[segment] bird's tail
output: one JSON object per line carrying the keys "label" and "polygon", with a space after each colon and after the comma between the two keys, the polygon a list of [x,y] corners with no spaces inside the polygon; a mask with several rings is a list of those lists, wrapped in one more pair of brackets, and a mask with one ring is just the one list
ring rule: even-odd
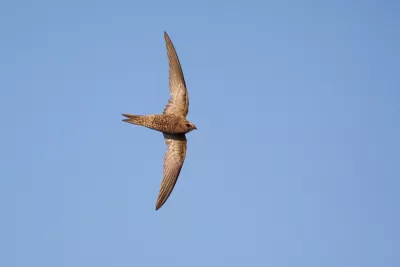
{"label": "bird's tail", "polygon": [[144,116],[140,115],[123,114],[122,115],[126,117],[127,117],[127,119],[123,119],[123,121],[129,123],[137,125],[143,125],[144,120],[143,119]]}

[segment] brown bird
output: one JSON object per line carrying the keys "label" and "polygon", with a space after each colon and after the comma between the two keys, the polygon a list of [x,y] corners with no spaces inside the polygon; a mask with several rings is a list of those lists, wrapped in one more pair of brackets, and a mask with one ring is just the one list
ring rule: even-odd
{"label": "brown bird", "polygon": [[160,189],[156,205],[156,211],[164,204],[170,195],[176,183],[185,159],[187,146],[187,142],[185,134],[193,130],[197,129],[195,125],[186,119],[188,113],[189,103],[189,98],[184,77],[180,63],[174,47],[167,33],[163,32],[166,43],[168,59],[169,59],[169,76],[170,98],[164,110],[163,114],[151,115],[139,115],[121,114],[126,117],[123,121],[137,125],[143,126],[163,133],[165,141],[168,147],[167,151],[164,158],[164,171]]}

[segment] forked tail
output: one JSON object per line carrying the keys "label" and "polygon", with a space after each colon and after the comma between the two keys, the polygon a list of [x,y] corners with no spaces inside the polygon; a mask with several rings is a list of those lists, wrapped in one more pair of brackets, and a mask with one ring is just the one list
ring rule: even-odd
{"label": "forked tail", "polygon": [[144,122],[143,117],[145,116],[139,115],[123,114],[122,115],[126,117],[127,117],[127,119],[123,119],[123,121],[129,123],[137,125],[143,125],[143,120]]}

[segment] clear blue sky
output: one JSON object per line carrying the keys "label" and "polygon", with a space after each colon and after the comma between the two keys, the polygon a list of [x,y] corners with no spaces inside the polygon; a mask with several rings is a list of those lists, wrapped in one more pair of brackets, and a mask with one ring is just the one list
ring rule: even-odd
{"label": "clear blue sky", "polygon": [[[3,1],[0,5],[0,112],[1,123],[0,176],[0,266],[9,267],[203,266],[343,267],[400,266],[400,140],[400,18],[400,3],[395,1],[105,1]],[[189,117],[199,129],[189,134],[187,158],[176,187],[167,203],[156,213],[155,204],[161,179],[165,144],[161,134],[121,122],[121,113],[148,114],[161,113],[169,97],[167,56],[163,36],[164,29],[169,33],[181,60],[189,91],[191,103]]]}

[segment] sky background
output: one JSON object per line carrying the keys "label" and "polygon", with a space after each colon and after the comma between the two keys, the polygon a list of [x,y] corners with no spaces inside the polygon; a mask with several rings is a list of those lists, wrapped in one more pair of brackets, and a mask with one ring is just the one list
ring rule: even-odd
{"label": "sky background", "polygon": [[[400,103],[400,1],[394,1],[124,1],[2,1],[0,5],[0,252],[0,266],[8,267],[203,266],[341,267],[400,266]],[[180,57],[190,96],[190,119],[199,129],[188,134],[188,149],[186,161],[175,189],[166,204],[156,213],[155,204],[161,179],[166,146],[160,133],[123,123],[121,113],[146,114],[161,113],[169,98],[167,58],[163,30],[168,32]]]}

